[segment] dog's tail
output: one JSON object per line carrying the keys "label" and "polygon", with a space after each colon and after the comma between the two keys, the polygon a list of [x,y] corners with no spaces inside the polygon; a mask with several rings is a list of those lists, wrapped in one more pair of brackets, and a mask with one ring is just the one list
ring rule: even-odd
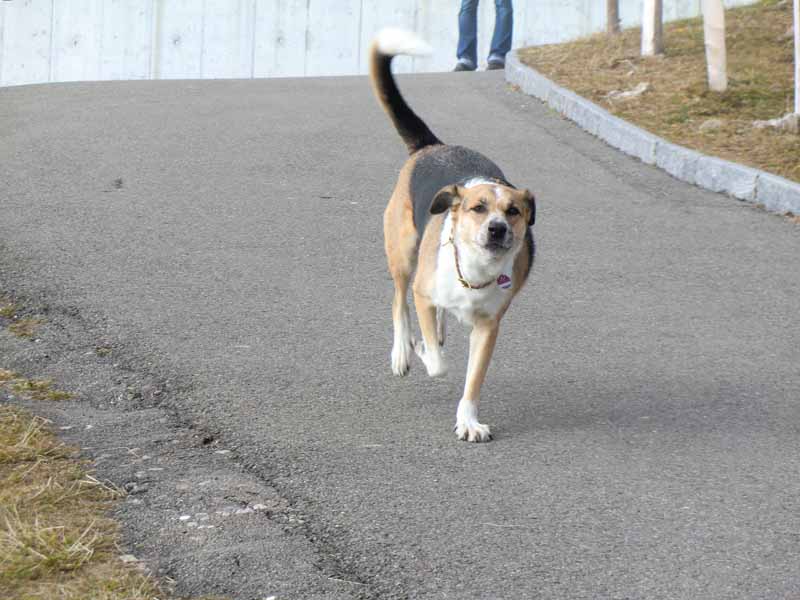
{"label": "dog's tail", "polygon": [[431,47],[411,31],[393,28],[388,28],[380,31],[373,40],[370,51],[370,72],[373,89],[380,103],[391,119],[411,154],[427,146],[442,143],[420,118],[412,110],[405,101],[399,91],[391,71],[391,62],[394,56],[402,54],[406,55],[419,56],[430,54]]}

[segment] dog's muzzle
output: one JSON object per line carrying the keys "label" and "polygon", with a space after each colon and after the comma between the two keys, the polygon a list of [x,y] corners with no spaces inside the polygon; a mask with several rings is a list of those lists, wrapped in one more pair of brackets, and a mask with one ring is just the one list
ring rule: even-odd
{"label": "dog's muzzle", "polygon": [[510,229],[507,224],[501,221],[492,221],[487,225],[486,232],[486,237],[485,241],[482,245],[489,250],[496,252],[505,250],[511,247],[513,240],[513,233]]}

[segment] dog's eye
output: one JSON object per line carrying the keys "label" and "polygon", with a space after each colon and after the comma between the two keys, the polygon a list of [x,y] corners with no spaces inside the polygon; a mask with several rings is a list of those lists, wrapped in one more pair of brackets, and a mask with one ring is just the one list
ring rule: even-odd
{"label": "dog's eye", "polygon": [[473,207],[472,210],[477,213],[485,213],[487,209],[486,208],[483,204],[478,204]]}
{"label": "dog's eye", "polygon": [[520,212],[516,207],[512,206],[505,213],[510,216],[515,216],[520,214]]}

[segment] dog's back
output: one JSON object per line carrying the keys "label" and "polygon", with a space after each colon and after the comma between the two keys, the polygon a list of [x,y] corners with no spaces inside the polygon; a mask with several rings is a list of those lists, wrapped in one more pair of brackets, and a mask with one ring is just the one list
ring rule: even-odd
{"label": "dog's back", "polygon": [[430,216],[430,207],[435,194],[445,186],[453,184],[463,184],[472,179],[481,179],[509,185],[501,169],[493,162],[478,152],[461,146],[438,145],[422,151],[412,167],[410,182],[410,193],[412,201],[414,222],[417,232],[421,235]]}
{"label": "dog's back", "polygon": [[429,208],[435,195],[443,186],[479,178],[510,186],[499,167],[480,153],[461,146],[445,145],[410,108],[399,91],[391,72],[391,60],[398,54],[420,55],[429,52],[428,45],[411,32],[397,29],[383,29],[376,37],[372,44],[370,55],[370,74],[374,91],[381,105],[389,116],[414,159],[409,183],[414,223],[417,232],[421,237],[430,216]]}

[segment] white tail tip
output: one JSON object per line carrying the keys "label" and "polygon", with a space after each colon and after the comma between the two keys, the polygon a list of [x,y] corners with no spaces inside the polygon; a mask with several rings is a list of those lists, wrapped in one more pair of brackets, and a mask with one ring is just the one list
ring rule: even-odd
{"label": "white tail tip", "polygon": [[377,48],[380,53],[388,56],[402,55],[421,56],[430,55],[433,50],[431,46],[414,33],[410,31],[398,28],[384,28],[378,32],[375,38],[375,43]]}

